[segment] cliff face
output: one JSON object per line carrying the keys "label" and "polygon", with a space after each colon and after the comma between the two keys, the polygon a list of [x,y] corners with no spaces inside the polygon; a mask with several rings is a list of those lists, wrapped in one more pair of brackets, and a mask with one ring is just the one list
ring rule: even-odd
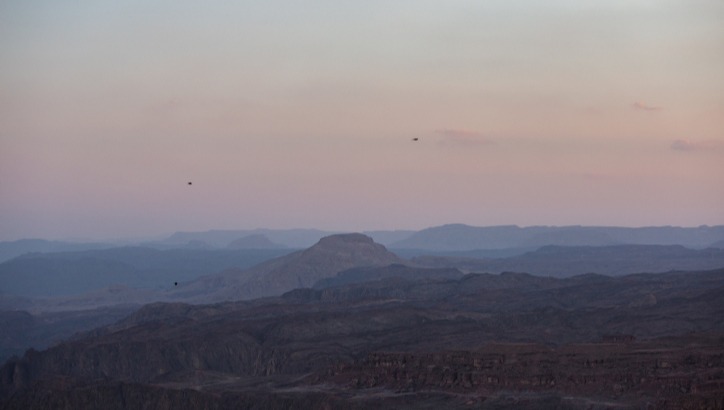
{"label": "cliff face", "polygon": [[492,392],[504,389],[523,390],[542,393],[554,391],[564,394],[582,397],[628,396],[633,402],[636,396],[647,397],[638,404],[663,403],[662,398],[669,398],[673,404],[687,401],[679,396],[684,392],[693,402],[724,403],[710,391],[723,381],[717,373],[724,365],[718,338],[691,338],[695,343],[688,345],[682,339],[665,343],[650,342],[621,344],[597,343],[568,345],[556,348],[532,344],[492,344],[476,351],[407,352],[376,352],[357,362],[332,369],[316,382],[331,380],[355,388],[375,388],[384,387],[404,391],[416,391],[434,389],[457,392],[478,391]]}

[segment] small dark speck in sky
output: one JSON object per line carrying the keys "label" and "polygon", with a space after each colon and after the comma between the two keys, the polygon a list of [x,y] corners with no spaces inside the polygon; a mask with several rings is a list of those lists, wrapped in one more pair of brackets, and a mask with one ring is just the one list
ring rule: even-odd
{"label": "small dark speck in sky", "polygon": [[419,139],[420,138],[416,137],[411,140],[415,141],[418,141]]}
{"label": "small dark speck in sky", "polygon": [[188,182],[188,185],[192,185],[192,182]]}

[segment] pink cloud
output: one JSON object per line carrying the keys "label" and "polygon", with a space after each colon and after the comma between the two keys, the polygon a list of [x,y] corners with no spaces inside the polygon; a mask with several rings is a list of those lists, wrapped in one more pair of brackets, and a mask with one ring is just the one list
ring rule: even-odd
{"label": "pink cloud", "polygon": [[449,143],[469,145],[487,145],[494,144],[494,141],[480,132],[471,130],[446,128],[435,130],[435,134],[444,137],[443,143]]}
{"label": "pink cloud", "polygon": [[633,105],[634,108],[638,110],[651,111],[658,111],[662,110],[662,107],[648,105],[642,102],[641,102],[636,101]]}
{"label": "pink cloud", "polygon": [[692,141],[687,139],[678,139],[673,141],[670,147],[672,150],[679,151],[709,151],[720,150],[724,149],[724,141],[720,140]]}

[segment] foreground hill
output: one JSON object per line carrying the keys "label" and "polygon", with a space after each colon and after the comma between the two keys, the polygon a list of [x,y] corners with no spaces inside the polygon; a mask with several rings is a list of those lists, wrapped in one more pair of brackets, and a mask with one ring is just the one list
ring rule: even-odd
{"label": "foreground hill", "polygon": [[401,259],[381,245],[374,242],[370,237],[360,234],[339,234],[321,238],[319,242],[310,248],[268,261],[247,270],[231,269],[217,274],[209,275],[179,287],[171,293],[172,298],[195,302],[251,299],[260,297],[278,295],[295,288],[310,287],[319,280],[333,276],[341,271],[353,268],[372,266],[383,266],[395,263],[402,263]]}
{"label": "foreground hill", "polygon": [[724,389],[724,270],[613,277],[586,275],[565,279],[546,278],[517,273],[468,275],[455,279],[402,279],[383,266],[374,281],[317,289],[298,289],[275,298],[197,306],[178,303],[149,305],[124,320],[41,352],[29,351],[23,358],[7,362],[0,372],[0,405],[7,409],[62,408],[270,408],[500,408],[721,408]]}

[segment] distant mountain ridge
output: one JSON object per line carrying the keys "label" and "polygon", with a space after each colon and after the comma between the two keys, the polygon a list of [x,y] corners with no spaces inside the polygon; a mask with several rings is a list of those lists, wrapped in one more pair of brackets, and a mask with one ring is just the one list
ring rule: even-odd
{"label": "distant mountain ridge", "polygon": [[[159,243],[166,246],[184,246],[194,242],[207,244],[212,247],[224,248],[240,238],[264,236],[270,241],[276,244],[291,248],[306,248],[312,246],[322,238],[327,236],[345,233],[338,231],[327,231],[315,229],[252,229],[248,230],[214,230],[190,232],[177,232]],[[411,230],[376,230],[374,231],[365,231],[361,233],[373,238],[376,243],[387,244],[403,240],[407,238],[416,232]]]}
{"label": "distant mountain ridge", "polygon": [[715,248],[699,249],[691,249],[678,245],[625,245],[603,246],[559,246],[549,245],[521,255],[504,258],[481,259],[439,256],[420,256],[411,259],[420,266],[455,268],[470,272],[482,272],[499,273],[507,271],[524,272],[540,276],[567,277],[589,273],[616,276],[638,273],[660,273],[675,270],[706,270],[724,267],[724,249]]}
{"label": "distant mountain ridge", "polygon": [[197,232],[176,232],[162,242],[163,244],[172,245],[185,245],[192,241],[200,241],[214,247],[224,248],[234,241],[238,239],[255,235],[263,235],[272,242],[291,248],[306,248],[317,242],[320,238],[336,233],[314,229],[253,229],[251,230],[213,230]]}
{"label": "distant mountain ridge", "polygon": [[27,253],[67,252],[109,248],[117,246],[109,243],[97,242],[81,242],[55,241],[40,239],[22,239],[17,241],[5,242],[0,242],[0,263]]}
{"label": "distant mountain ridge", "polygon": [[424,229],[403,240],[390,244],[390,249],[410,249],[463,251],[481,249],[525,248],[532,249],[548,245],[573,246],[648,245],[680,245],[691,248],[705,248],[724,241],[724,226],[702,226],[694,228],[674,227],[670,226],[630,228],[624,227],[568,226],[543,226],[521,227],[512,225],[477,227],[461,224],[451,224]]}
{"label": "distant mountain ridge", "polygon": [[[483,250],[534,250],[545,245],[578,246],[603,246],[625,244],[660,245],[680,245],[691,248],[724,247],[724,226],[677,227],[669,226],[629,228],[625,227],[589,226],[537,226],[521,227],[514,225],[488,226],[473,226],[462,224],[449,224],[418,230],[385,230],[361,231],[366,235],[372,237],[374,241],[394,250],[466,251]],[[314,229],[241,229],[237,230],[218,230],[177,232],[162,240],[128,240],[117,242],[90,242],[52,241],[40,239],[25,239],[9,242],[0,242],[0,262],[31,252],[57,252],[78,251],[126,246],[140,246],[158,249],[226,249],[232,242],[249,237],[265,236],[272,243],[295,249],[307,248],[323,237],[343,232]]]}
{"label": "distant mountain ridge", "polygon": [[261,234],[255,234],[247,236],[234,240],[227,245],[227,249],[276,249],[283,248],[286,246],[279,244],[275,243],[270,240],[265,235]]}

